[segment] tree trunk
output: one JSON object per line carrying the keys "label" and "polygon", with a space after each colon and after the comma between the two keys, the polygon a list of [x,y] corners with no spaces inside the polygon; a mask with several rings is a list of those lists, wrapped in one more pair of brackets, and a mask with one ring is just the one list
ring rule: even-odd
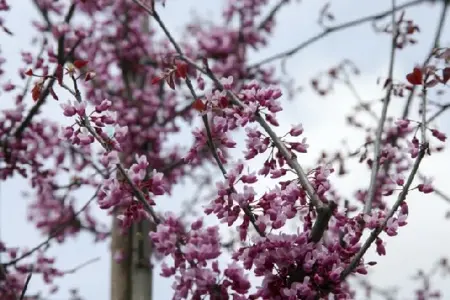
{"label": "tree trunk", "polygon": [[[126,234],[121,234],[120,229],[118,227],[117,220],[118,210],[113,215],[112,225],[111,258],[111,300],[152,300],[152,265],[150,261],[152,250],[149,235],[150,230],[153,225],[148,219],[133,225]],[[143,86],[144,82],[144,78],[136,78],[135,74],[130,74],[127,70],[123,70],[127,85],[132,82],[137,86]],[[149,28],[149,20],[147,17],[143,23],[143,32],[148,32]],[[116,262],[114,256],[119,250],[124,256],[120,262]],[[132,102],[132,95],[127,95],[128,100]]]}
{"label": "tree trunk", "polygon": [[[111,300],[150,300],[152,297],[152,268],[150,262],[151,247],[148,235],[150,228],[150,222],[146,220],[135,224],[129,229],[127,234],[121,234],[117,224],[116,212],[113,217],[111,250],[112,255],[111,264]],[[118,252],[123,253],[123,258],[117,263],[113,256]]]}

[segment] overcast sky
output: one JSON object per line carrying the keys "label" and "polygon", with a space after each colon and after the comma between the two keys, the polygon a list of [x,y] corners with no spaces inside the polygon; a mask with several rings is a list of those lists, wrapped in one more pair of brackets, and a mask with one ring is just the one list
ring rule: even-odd
{"label": "overcast sky", "polygon": [[[363,135],[350,129],[345,123],[345,116],[357,101],[345,87],[336,87],[334,93],[325,99],[317,97],[308,86],[309,79],[318,72],[324,70],[346,58],[352,59],[362,71],[353,81],[363,99],[373,99],[382,95],[376,79],[387,75],[390,40],[387,35],[374,35],[369,23],[361,26],[331,35],[325,39],[307,48],[288,61],[288,71],[297,84],[306,88],[292,101],[283,100],[284,110],[280,115],[281,125],[277,132],[286,132],[291,124],[302,123],[310,145],[309,153],[299,158],[301,164],[312,166],[314,160],[322,149],[334,150],[339,148],[344,138],[354,147],[360,146]],[[408,198],[410,213],[407,226],[400,229],[397,238],[387,238],[387,256],[379,258],[370,251],[368,259],[378,260],[378,265],[372,268],[369,277],[375,285],[382,286],[398,285],[402,287],[403,299],[412,299],[412,291],[416,286],[410,278],[418,268],[429,269],[438,258],[450,254],[450,224],[444,218],[450,204],[434,196],[427,196],[414,192]],[[85,300],[100,299],[109,299],[109,257],[108,244],[92,244],[92,237],[84,234],[75,240],[71,240],[63,245],[55,245],[49,251],[57,257],[57,265],[64,269],[69,269],[95,257],[102,257],[99,261],[57,281],[61,289],[51,300],[66,300],[69,288],[78,287]],[[316,22],[319,9],[326,2],[321,0],[305,0],[298,4],[294,1],[278,15],[279,23],[275,31],[275,37],[268,48],[251,57],[255,61],[296,45],[319,32]],[[33,247],[43,239],[26,220],[26,202],[21,195],[27,184],[23,179],[15,178],[1,184],[1,207],[0,211],[1,239],[12,245]],[[11,0],[13,10],[5,16],[5,23],[14,34],[12,38],[0,33],[1,54],[8,59],[6,70],[15,76],[21,64],[20,49],[30,50],[31,20],[39,18],[30,0]],[[423,5],[419,8],[409,9],[406,17],[414,19],[420,26],[421,32],[418,36],[419,44],[399,52],[394,74],[401,80],[418,63],[422,62],[430,47],[439,12],[439,6]],[[160,13],[168,28],[177,36],[181,36],[183,26],[190,18],[190,11],[195,10],[199,16],[208,16],[213,19],[218,18],[223,1],[197,0],[193,1],[179,0],[167,0],[167,5]],[[389,8],[390,0],[370,1],[352,0],[342,1],[331,1],[331,9],[339,23]],[[424,159],[422,173],[434,175],[436,187],[450,194],[448,163],[450,159],[450,152]],[[342,179],[333,178],[342,194],[351,197],[356,188],[367,186],[369,179],[364,167],[353,165],[359,171]],[[191,191],[193,187],[177,187],[171,198],[161,198],[156,206],[162,210],[178,211],[187,189]],[[155,276],[155,300],[171,299],[170,281]],[[450,135],[449,114],[444,114],[436,126]],[[438,284],[445,293],[443,299],[450,298],[450,282],[438,278],[433,283]],[[53,117],[61,113],[57,102],[49,102],[44,112]],[[390,115],[398,116],[404,100],[395,98],[391,105]],[[32,279],[30,290],[43,290],[46,294],[47,288],[37,276]],[[3,95],[0,101],[0,108],[11,106],[13,101]],[[441,45],[449,45],[449,26],[446,25]],[[95,214],[110,224],[104,213],[96,209]],[[88,192],[80,193],[80,197],[89,198]]]}

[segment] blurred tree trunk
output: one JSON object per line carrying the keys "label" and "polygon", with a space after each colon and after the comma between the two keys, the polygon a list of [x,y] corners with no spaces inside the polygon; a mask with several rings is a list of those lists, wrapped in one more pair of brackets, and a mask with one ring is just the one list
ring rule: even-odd
{"label": "blurred tree trunk", "polygon": [[[111,249],[112,253],[111,266],[111,300],[151,300],[152,290],[152,269],[150,263],[151,246],[149,240],[148,235],[150,227],[150,222],[146,220],[135,224],[129,229],[127,234],[121,234],[117,224],[117,218],[118,212],[114,213],[112,229],[112,242]],[[123,259],[117,263],[113,256],[118,251],[123,254]]]}
{"label": "blurred tree trunk", "polygon": [[[121,212],[116,210],[113,215],[111,241],[111,300],[152,300],[152,285],[153,277],[152,266],[150,261],[152,250],[149,237],[150,227],[154,225],[148,220],[133,224],[126,234],[121,234],[117,221],[117,217]],[[126,66],[123,66],[122,70],[126,86],[133,82],[137,86],[144,86],[143,78],[138,78],[126,70]],[[142,25],[144,30],[141,32],[148,32],[149,28],[149,20],[147,17]],[[117,262],[114,257],[115,253],[120,253],[124,255],[121,261]],[[127,98],[132,102],[132,95],[130,95],[130,87],[127,86]],[[147,144],[144,148],[149,148]]]}

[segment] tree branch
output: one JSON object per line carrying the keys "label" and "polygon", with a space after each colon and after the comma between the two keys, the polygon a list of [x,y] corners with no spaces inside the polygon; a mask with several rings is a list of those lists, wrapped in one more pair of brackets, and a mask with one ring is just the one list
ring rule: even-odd
{"label": "tree branch", "polygon": [[82,208],[75,213],[72,219],[64,223],[59,226],[51,233],[47,239],[22,255],[14,259],[7,263],[3,264],[4,268],[15,264],[19,261],[29,256],[41,248],[46,245],[54,238],[60,234],[78,215],[84,211],[97,196],[97,195],[100,190],[100,188],[98,188],[94,194],[86,203]]}
{"label": "tree branch", "polygon": [[361,248],[341,274],[341,280],[344,280],[358,265],[360,261],[367,251],[371,245],[376,239],[386,226],[388,221],[394,214],[403,201],[405,200],[408,193],[411,185],[418,171],[420,164],[426,153],[428,149],[428,144],[422,144],[421,149],[416,159],[410,174],[397,199],[393,206],[389,212],[381,225],[372,231],[369,237],[365,242]]}
{"label": "tree branch", "polygon": [[[290,49],[274,55],[267,58],[248,67],[248,69],[254,69],[271,62],[280,59],[286,58],[291,56],[295,54],[301,50],[322,39],[330,34],[355,26],[360,25],[366,22],[371,21],[382,19],[392,13],[392,9],[372,15],[356,19],[336,26],[330,27],[324,30],[320,33],[310,38],[298,45]],[[426,0],[414,0],[398,6],[394,12],[401,10],[405,8],[417,5],[428,1]]]}
{"label": "tree branch", "polygon": [[[314,189],[310,183],[305,172],[296,159],[289,151],[268,124],[257,111],[255,114],[255,120],[261,125],[272,140],[275,146],[280,152],[286,160],[290,167],[294,169],[297,174],[300,183],[308,195],[312,204],[316,209],[318,214],[317,219],[318,225],[313,226],[313,230],[311,234],[311,239],[314,241],[318,241],[326,228],[333,211],[334,205],[327,206],[322,203],[318,197]],[[166,35],[169,40],[180,56],[185,61],[208,76],[221,91],[226,91],[228,97],[231,98],[232,103],[241,108],[245,108],[246,107],[233,92],[224,89],[223,85],[221,83],[207,66],[207,71],[197,65],[191,60],[185,57],[181,48],[175,40],[162,21],[156,11],[151,11],[137,1],[133,0],[150,14],[154,18]],[[263,236],[263,234],[256,225],[256,219],[251,211],[247,208],[243,208],[245,213],[249,218],[254,227],[261,236]],[[227,178],[225,169],[216,156],[213,149],[211,149],[225,178]],[[194,98],[196,97],[189,78],[187,78],[186,82]],[[204,126],[209,126],[206,122]],[[208,137],[212,143],[210,135]]]}
{"label": "tree branch", "polygon": [[375,196],[376,191],[377,187],[377,179],[380,167],[379,163],[381,151],[382,137],[384,130],[384,125],[386,120],[388,108],[390,102],[393,89],[392,79],[395,61],[395,54],[397,46],[397,41],[399,34],[396,18],[395,12],[396,8],[396,1],[392,0],[392,42],[390,54],[390,59],[388,75],[387,79],[392,81],[388,85],[386,95],[384,99],[383,104],[382,110],[378,125],[374,147],[374,158],[371,171],[370,183],[368,191],[367,197],[364,204],[364,213],[369,214],[372,208],[372,203]]}

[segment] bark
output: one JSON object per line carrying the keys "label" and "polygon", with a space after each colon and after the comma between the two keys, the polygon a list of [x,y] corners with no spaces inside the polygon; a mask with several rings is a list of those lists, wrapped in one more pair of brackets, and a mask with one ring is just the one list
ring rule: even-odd
{"label": "bark", "polygon": [[[154,225],[148,220],[133,224],[126,234],[121,234],[119,227],[118,229],[117,218],[118,212],[116,211],[113,216],[111,250],[111,300],[152,300],[152,285],[153,277],[152,266],[150,262],[152,251],[149,235],[150,231]],[[123,65],[122,71],[128,93],[127,98],[132,102],[132,96],[130,92],[130,83],[134,83],[137,86],[143,86],[144,82],[144,78],[136,78],[136,76],[125,69]],[[121,251],[124,255],[123,259],[119,262],[114,261],[114,257],[116,251]],[[147,18],[142,25],[144,29],[142,32],[148,32],[149,26],[149,21]]]}
{"label": "bark", "polygon": [[[150,225],[149,221],[144,221],[133,225],[126,234],[121,234],[116,221],[117,212],[113,218],[111,251],[112,255],[111,264],[111,300],[152,300],[152,268],[150,262],[151,247],[148,236]],[[124,255],[122,260],[119,262],[114,261],[114,255],[117,251],[121,251]]]}

